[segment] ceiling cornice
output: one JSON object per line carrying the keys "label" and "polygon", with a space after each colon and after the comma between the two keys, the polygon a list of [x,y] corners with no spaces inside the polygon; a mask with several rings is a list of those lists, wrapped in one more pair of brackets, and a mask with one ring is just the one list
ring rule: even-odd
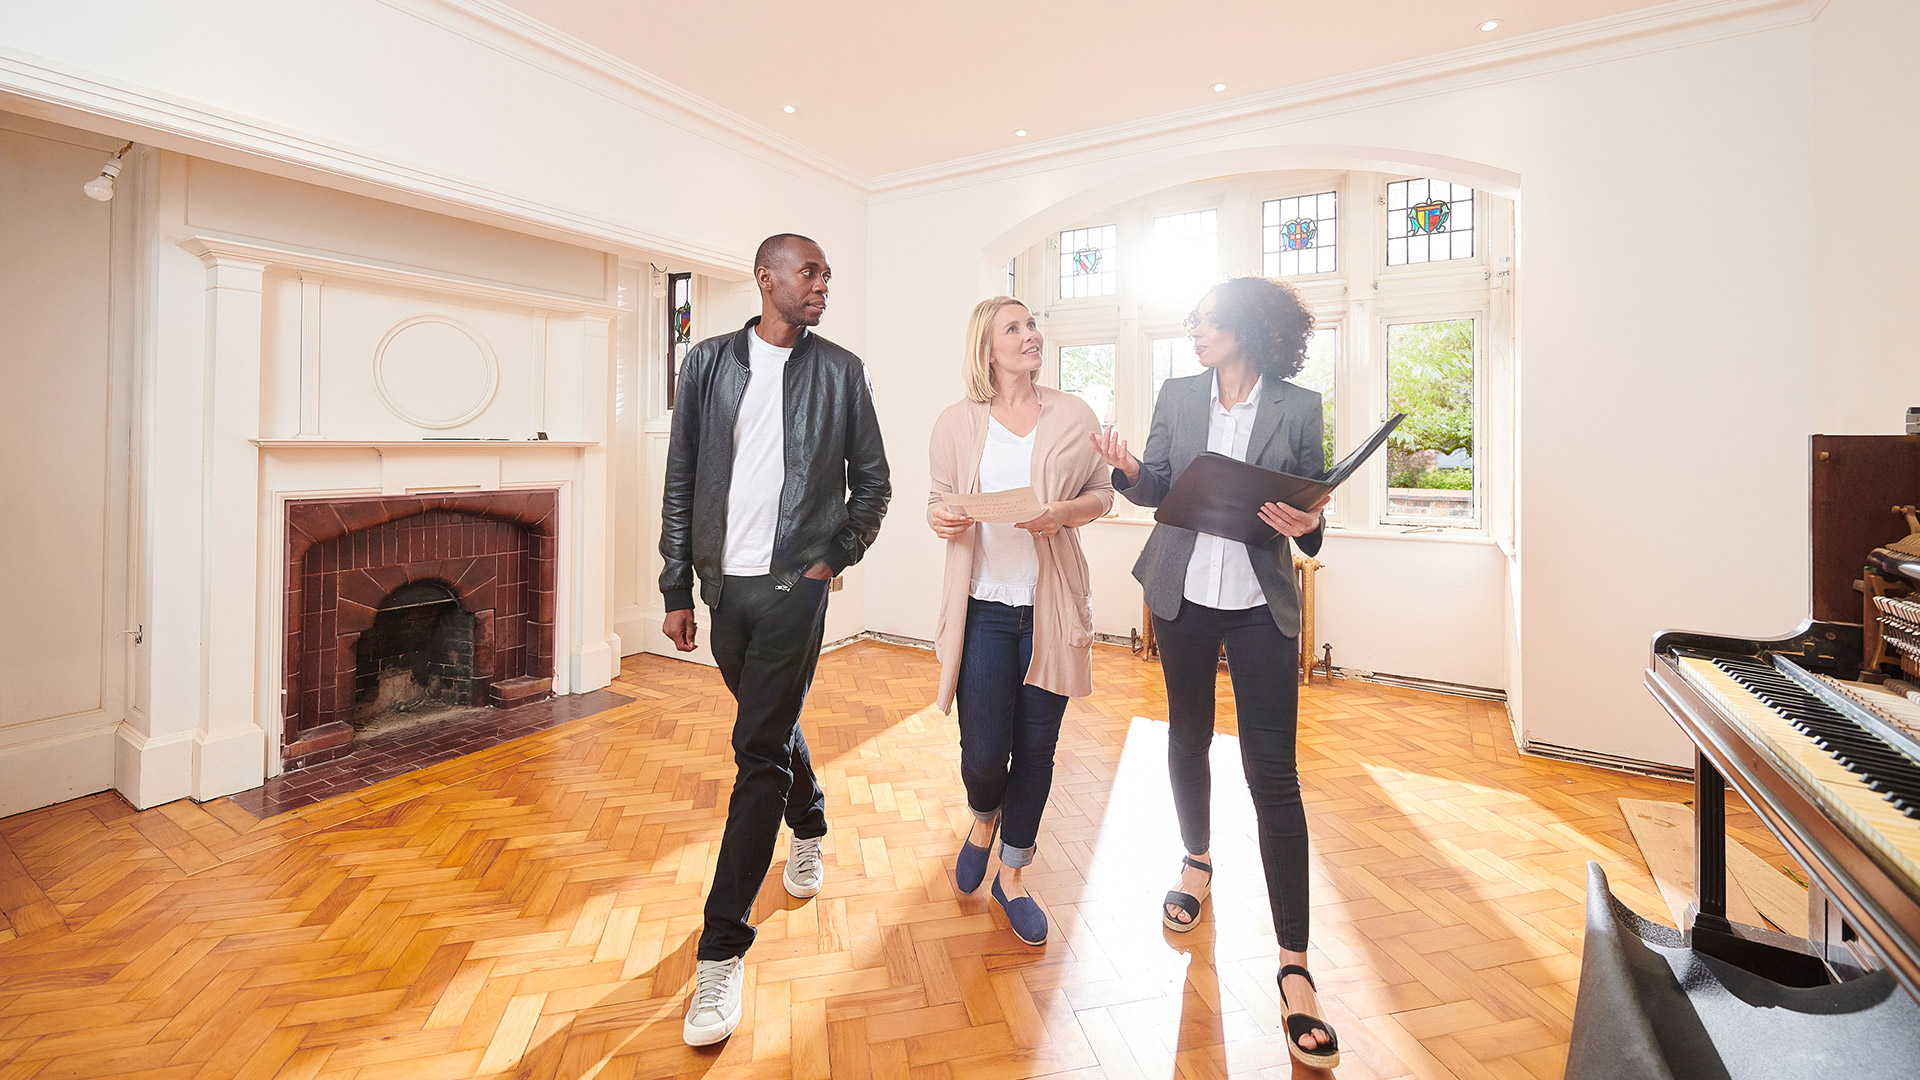
{"label": "ceiling cornice", "polygon": [[872,178],[861,171],[533,18],[499,0],[379,0],[383,4],[602,94],[621,104],[858,199],[871,190]]}
{"label": "ceiling cornice", "polygon": [[[870,181],[869,194],[891,200],[979,179],[985,174],[1020,169],[1069,156],[1191,132],[1199,128],[1298,118],[1292,115],[1319,106],[1337,106],[1370,96],[1381,98],[1423,96],[1436,80],[1482,75],[1489,82],[1512,77],[1511,68],[1529,61],[1545,62],[1547,69],[1578,66],[1637,52],[1649,52],[1812,21],[1831,0],[1678,0],[1669,4],[1262,93],[910,169],[877,175]],[[1601,58],[1589,54],[1608,46],[1617,47]]]}
{"label": "ceiling cornice", "polygon": [[[1689,0],[1312,83],[909,170],[870,176],[556,30],[494,0],[380,0],[391,7],[858,202],[892,201],[1080,156],[1109,156],[1298,118],[1314,109],[1337,110],[1430,93],[1439,81],[1495,81],[1803,23],[1816,18],[1831,0]],[[716,248],[617,219],[317,139],[269,123],[74,69],[0,45],[0,93],[40,109],[41,118],[70,123],[69,111],[101,119],[104,130],[161,147],[533,233],[668,259],[728,275],[740,274],[749,254]]]}

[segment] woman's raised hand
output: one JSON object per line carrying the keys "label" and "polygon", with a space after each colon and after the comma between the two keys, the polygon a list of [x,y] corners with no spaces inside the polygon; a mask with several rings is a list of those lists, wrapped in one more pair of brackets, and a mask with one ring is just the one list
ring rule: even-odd
{"label": "woman's raised hand", "polygon": [[969,515],[948,506],[944,503],[935,503],[930,505],[928,516],[929,522],[934,532],[944,540],[953,540],[973,527],[975,522]]}
{"label": "woman's raised hand", "polygon": [[1090,434],[1090,439],[1096,451],[1108,465],[1119,470],[1127,477],[1130,484],[1138,480],[1140,461],[1130,453],[1126,440],[1110,425]]}

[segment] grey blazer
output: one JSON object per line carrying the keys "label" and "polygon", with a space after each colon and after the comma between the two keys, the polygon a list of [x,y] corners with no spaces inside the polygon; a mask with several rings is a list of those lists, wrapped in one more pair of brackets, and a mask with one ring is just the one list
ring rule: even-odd
{"label": "grey blazer", "polygon": [[[1113,488],[1138,506],[1158,507],[1178,477],[1208,445],[1213,377],[1212,371],[1166,381],[1160,391],[1137,482],[1128,487],[1124,472],[1113,470]],[[1303,475],[1324,473],[1321,396],[1316,392],[1270,377],[1263,378],[1246,460],[1261,467]],[[1198,533],[1177,527],[1156,523],[1132,572],[1143,587],[1145,602],[1154,615],[1167,621],[1177,617],[1184,598],[1184,586]],[[1287,537],[1278,536],[1267,544],[1247,547],[1251,563],[1275,623],[1284,635],[1296,639],[1300,632],[1300,606]],[[1319,552],[1325,526],[1296,540],[1304,554]]]}

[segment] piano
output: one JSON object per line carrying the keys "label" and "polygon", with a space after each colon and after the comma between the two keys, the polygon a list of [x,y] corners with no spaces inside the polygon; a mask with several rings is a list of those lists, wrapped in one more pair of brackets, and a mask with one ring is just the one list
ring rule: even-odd
{"label": "piano", "polygon": [[[1920,605],[1920,558],[1893,550],[1910,532],[1898,508],[1920,501],[1920,436],[1812,436],[1810,460],[1811,617],[1793,633],[1770,641],[1672,630],[1655,636],[1644,681],[1695,745],[1696,898],[1683,929],[1692,947],[1793,986],[1819,986],[1884,968],[1920,1000],[1920,720],[1920,702],[1904,696],[1920,677],[1907,651],[1866,648],[1867,638],[1895,640],[1920,628],[1899,622]],[[1810,939],[1803,940],[1728,922],[1726,905],[1725,790],[1731,784],[1804,870],[1810,885]]]}

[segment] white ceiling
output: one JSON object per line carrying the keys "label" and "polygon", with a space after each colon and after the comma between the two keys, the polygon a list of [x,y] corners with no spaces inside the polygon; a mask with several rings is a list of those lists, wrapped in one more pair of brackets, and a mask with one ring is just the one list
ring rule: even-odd
{"label": "white ceiling", "polygon": [[[508,6],[868,175],[880,175],[1509,39],[1654,6],[1643,0],[1188,0],[974,0],[966,5],[909,0],[682,0],[673,4],[624,0],[506,0]],[[1477,24],[1495,17],[1503,25],[1484,34]],[[1215,81],[1229,84],[1224,94],[1209,91]]]}

